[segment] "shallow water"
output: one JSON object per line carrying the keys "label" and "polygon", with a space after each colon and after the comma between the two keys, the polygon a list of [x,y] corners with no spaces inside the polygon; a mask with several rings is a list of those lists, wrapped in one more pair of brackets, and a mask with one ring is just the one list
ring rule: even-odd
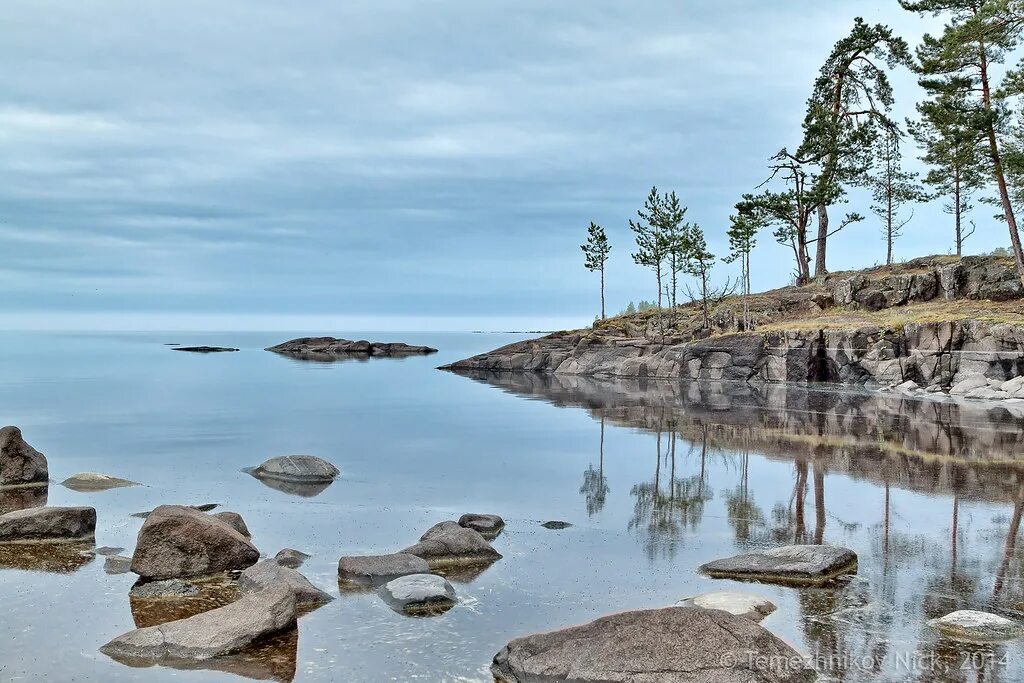
{"label": "shallow water", "polygon": [[[1024,467],[1010,460],[1019,453],[1024,422],[1003,411],[828,390],[742,388],[518,376],[457,376],[434,367],[521,338],[516,335],[345,335],[432,345],[442,350],[434,356],[326,364],[288,359],[260,350],[293,334],[123,335],[5,335],[0,341],[0,423],[20,425],[27,441],[46,454],[55,483],[79,471],[98,471],[142,482],[147,486],[81,494],[52,483],[46,495],[50,505],[93,505],[99,512],[96,545],[132,548],[142,520],[130,515],[164,503],[218,503],[243,515],[257,545],[267,556],[289,546],[313,555],[300,571],[339,599],[301,618],[298,628],[255,649],[184,672],[164,667],[132,669],[97,652],[103,643],[153,616],[127,599],[134,575],[106,575],[102,561],[73,552],[43,556],[7,549],[0,554],[0,680],[117,680],[489,681],[489,660],[513,636],[576,624],[613,611],[664,606],[698,592],[735,587],[765,595],[780,606],[763,624],[814,657],[826,677],[847,680],[1015,681],[1024,678],[1021,646],[964,646],[938,637],[924,622],[958,608],[983,608],[1023,618],[1022,552],[1015,547],[1024,499]],[[431,524],[469,511],[501,513],[509,525],[494,545],[505,557],[478,575],[454,577],[460,603],[445,615],[415,619],[397,614],[372,593],[338,593],[335,564],[342,554],[389,552],[413,543]],[[861,555],[858,578],[829,589],[799,589],[707,579],[694,571],[702,562],[760,545],[819,540],[847,545]],[[271,456],[310,452],[336,462],[344,476],[318,495],[305,498],[269,488],[240,470]],[[237,346],[239,353],[199,355],[169,351],[166,342]],[[567,530],[544,529],[546,519],[573,522]]]}

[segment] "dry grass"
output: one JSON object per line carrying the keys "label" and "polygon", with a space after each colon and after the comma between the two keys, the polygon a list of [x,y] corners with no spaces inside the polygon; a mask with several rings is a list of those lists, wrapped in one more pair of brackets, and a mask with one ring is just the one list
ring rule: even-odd
{"label": "dry grass", "polygon": [[990,323],[1004,323],[1024,325],[1024,301],[995,302],[984,300],[942,300],[896,307],[879,311],[852,310],[839,307],[811,316],[779,321],[762,326],[758,331],[792,331],[826,329],[839,329],[860,326],[876,326],[888,329],[897,329],[911,323],[932,323],[950,321],[975,320]]}

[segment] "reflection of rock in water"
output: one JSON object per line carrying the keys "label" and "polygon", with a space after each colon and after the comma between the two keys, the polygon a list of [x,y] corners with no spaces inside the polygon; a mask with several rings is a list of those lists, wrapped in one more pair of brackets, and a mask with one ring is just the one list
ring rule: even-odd
{"label": "reflection of rock in water", "polygon": [[237,600],[240,594],[234,582],[217,581],[196,583],[200,590],[199,595],[193,596],[146,598],[129,597],[130,607],[136,628],[143,628],[183,619],[224,606]]}
{"label": "reflection of rock in water", "polygon": [[254,680],[265,680],[289,682],[294,679],[296,671],[298,640],[298,627],[294,627],[259,640],[238,652],[201,661],[164,659],[157,664],[150,660],[141,660],[114,658],[120,663],[129,667],[146,668],[157,665],[187,671],[207,670],[227,673]]}
{"label": "reflection of rock in water", "polygon": [[15,569],[62,574],[72,574],[94,560],[95,556],[92,552],[94,544],[90,542],[84,543],[22,543],[0,544],[0,569]]}
{"label": "reflection of rock in water", "polygon": [[0,487],[0,514],[5,514],[12,511],[45,506],[48,500],[48,484],[34,486],[12,487]]}
{"label": "reflection of rock in water", "polygon": [[311,482],[293,481],[261,476],[254,472],[246,472],[266,486],[286,494],[304,497],[315,497],[332,485],[333,481]]}

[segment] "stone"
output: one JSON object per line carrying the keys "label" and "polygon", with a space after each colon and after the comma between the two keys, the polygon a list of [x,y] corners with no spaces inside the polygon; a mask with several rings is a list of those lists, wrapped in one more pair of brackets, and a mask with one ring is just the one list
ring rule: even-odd
{"label": "stone", "polygon": [[90,472],[85,472],[73,475],[60,484],[66,487],[77,492],[97,492],[117,488],[139,486],[137,482],[132,481],[100,473]]}
{"label": "stone", "polygon": [[363,340],[355,341],[330,337],[304,337],[291,340],[265,349],[265,350],[301,360],[328,362],[347,360],[354,358],[387,357],[401,357],[436,353],[437,349],[425,346],[416,346],[398,342],[394,343],[371,342]]}
{"label": "stone", "polygon": [[282,631],[295,623],[297,617],[295,598],[290,589],[278,587],[263,592],[244,595],[233,603],[188,618],[134,630],[117,637],[101,647],[100,651],[108,656],[127,663],[158,662],[162,660],[203,660],[237,651],[263,637]]}
{"label": "stone", "polygon": [[118,547],[103,546],[97,548],[93,551],[95,555],[106,556],[111,556],[116,555],[124,551],[124,548]]}
{"label": "stone", "polygon": [[282,566],[287,567],[292,569],[296,569],[302,565],[311,556],[295,549],[287,548],[278,552],[275,556],[275,560]]}
{"label": "stone", "polygon": [[[205,504],[185,506],[203,512],[209,512],[219,507],[219,504],[213,503],[209,503]],[[153,512],[151,511],[145,511],[147,512],[132,513],[131,516],[136,518],[145,519]]]}
{"label": "stone", "polygon": [[246,471],[252,475],[260,478],[285,480],[306,483],[330,483],[341,473],[336,466],[316,456],[306,455],[291,455],[272,458],[259,465]]}
{"label": "stone", "polygon": [[826,545],[790,545],[752,552],[709,562],[701,566],[699,571],[714,578],[731,578],[799,585],[813,585],[826,582],[839,576],[857,572],[857,555],[851,550],[842,547]]}
{"label": "stone", "polygon": [[36,542],[55,543],[89,541],[94,539],[97,515],[93,507],[41,507],[14,511],[0,516],[0,543],[32,543]]}
{"label": "stone", "polygon": [[999,389],[1011,395],[1016,393],[1019,391],[1024,390],[1024,376],[1018,376],[1001,383]]}
{"label": "stone", "polygon": [[240,534],[247,539],[251,539],[251,534],[241,515],[237,513],[228,511],[216,513],[211,517],[221,520],[236,530]]}
{"label": "stone", "polygon": [[930,620],[928,624],[945,635],[955,639],[981,643],[998,642],[1015,639],[1024,636],[1024,624],[998,615],[981,611],[969,610],[959,610],[939,618]]}
{"label": "stone", "polygon": [[133,587],[129,593],[131,597],[145,599],[196,597],[200,594],[200,589],[194,584],[178,579],[171,579],[139,584]]}
{"label": "stone", "polygon": [[491,514],[473,513],[468,513],[461,516],[458,521],[458,524],[463,527],[473,529],[489,540],[498,536],[505,527],[505,522],[500,516]]}
{"label": "stone", "polygon": [[952,396],[964,395],[973,390],[988,386],[988,380],[982,375],[972,375],[961,380],[952,386],[949,392]]}
{"label": "stone", "polygon": [[113,575],[118,575],[130,572],[131,558],[118,555],[110,555],[105,558],[104,567],[105,574]]}
{"label": "stone", "polygon": [[469,566],[492,563],[502,557],[477,531],[459,526],[456,521],[444,521],[433,526],[421,536],[420,542],[400,552],[424,558],[432,569],[449,566]]}
{"label": "stone", "polygon": [[762,620],[777,609],[776,605],[763,597],[747,593],[732,591],[715,591],[684,599],[675,605],[685,607],[691,606],[706,609],[717,609],[758,622]]}
{"label": "stone", "polygon": [[7,426],[0,429],[0,486],[13,486],[31,484],[44,484],[48,482],[48,467],[46,457],[23,440],[22,433],[18,427],[12,426]]}
{"label": "stone", "polygon": [[541,526],[547,529],[552,530],[559,530],[568,528],[573,526],[571,523],[563,521],[553,520],[542,523]]}
{"label": "stone", "polygon": [[987,386],[973,389],[963,394],[963,398],[969,399],[988,400],[1003,400],[1011,396],[1005,392]]}
{"label": "stone", "polygon": [[536,681],[584,683],[807,683],[816,680],[816,673],[793,648],[753,621],[724,611],[687,607],[670,607],[661,609],[628,611],[600,618],[587,624],[513,640],[494,657],[490,670],[497,683],[532,683]]}
{"label": "stone", "polygon": [[244,593],[256,593],[276,587],[283,586],[291,590],[295,596],[297,606],[302,607],[319,606],[334,599],[333,597],[315,587],[301,574],[295,570],[282,566],[274,559],[266,559],[243,571],[239,577],[238,582],[239,589]]}
{"label": "stone", "polygon": [[906,393],[911,393],[916,391],[920,388],[918,384],[911,380],[909,380],[897,385],[895,388],[898,391]]}
{"label": "stone", "polygon": [[431,574],[412,574],[391,580],[379,589],[380,596],[396,611],[414,614],[437,613],[446,611],[455,605],[456,593],[451,584],[443,577]]}
{"label": "stone", "polygon": [[339,581],[345,584],[369,586],[376,586],[404,575],[429,573],[430,567],[427,561],[421,557],[406,553],[396,553],[385,555],[345,556],[340,558],[338,567]]}
{"label": "stone", "polygon": [[159,506],[148,516],[138,535],[131,571],[148,580],[196,577],[232,570],[243,570],[259,561],[259,551],[238,531],[223,521],[192,508],[181,506]]}

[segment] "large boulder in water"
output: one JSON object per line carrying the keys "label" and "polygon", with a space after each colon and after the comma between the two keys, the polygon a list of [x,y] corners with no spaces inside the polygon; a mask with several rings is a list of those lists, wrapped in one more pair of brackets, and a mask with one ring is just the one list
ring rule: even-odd
{"label": "large boulder in water", "polygon": [[701,572],[714,578],[730,578],[799,585],[813,585],[823,583],[842,575],[856,572],[858,559],[855,552],[844,547],[825,545],[790,545],[752,552],[709,562],[700,567]]}
{"label": "large boulder in water", "polygon": [[282,586],[255,593],[247,594],[235,602],[191,617],[135,630],[119,636],[100,648],[101,652],[119,661],[133,665],[140,665],[187,660],[203,660],[237,651],[259,639],[287,628],[296,622],[296,603],[293,591]]}
{"label": "large boulder in water", "polygon": [[333,597],[312,585],[302,574],[293,569],[282,566],[274,559],[268,559],[260,562],[243,571],[239,577],[238,582],[239,589],[244,593],[255,593],[280,586],[288,588],[295,595],[296,603],[299,607],[316,607],[333,600]]}
{"label": "large boulder in water", "polygon": [[405,613],[419,615],[443,613],[455,605],[456,595],[454,588],[444,577],[432,574],[412,574],[391,580],[379,589],[378,593],[394,610]]}
{"label": "large boulder in water", "polygon": [[480,513],[468,513],[463,515],[458,519],[458,524],[463,527],[473,529],[482,535],[486,540],[492,540],[498,536],[505,527],[505,522],[500,516],[492,514]]}
{"label": "large boulder in water", "polygon": [[444,521],[433,526],[421,536],[420,542],[400,552],[424,558],[431,568],[458,566],[471,566],[492,563],[502,557],[479,532],[460,526],[456,521]]}
{"label": "large boulder in water", "polygon": [[44,455],[33,448],[23,440],[20,429],[14,426],[8,426],[0,429],[0,486],[35,484],[43,484],[48,482],[48,470],[47,461]]}
{"label": "large boulder in water", "polygon": [[145,579],[151,580],[193,577],[246,568],[259,561],[259,551],[237,530],[222,520],[189,507],[168,505],[156,508],[146,519],[138,535],[131,570]]}
{"label": "large boulder in water", "polygon": [[723,611],[688,607],[671,607],[662,609],[631,611],[607,616],[583,625],[513,640],[494,657],[491,670],[498,683],[524,683],[533,681],[587,683],[808,683],[816,679],[816,673],[794,649],[755,622]]}
{"label": "large boulder in water", "polygon": [[27,543],[31,542],[50,543],[88,541],[94,539],[97,516],[94,507],[41,507],[14,511],[0,516],[0,543]]}

